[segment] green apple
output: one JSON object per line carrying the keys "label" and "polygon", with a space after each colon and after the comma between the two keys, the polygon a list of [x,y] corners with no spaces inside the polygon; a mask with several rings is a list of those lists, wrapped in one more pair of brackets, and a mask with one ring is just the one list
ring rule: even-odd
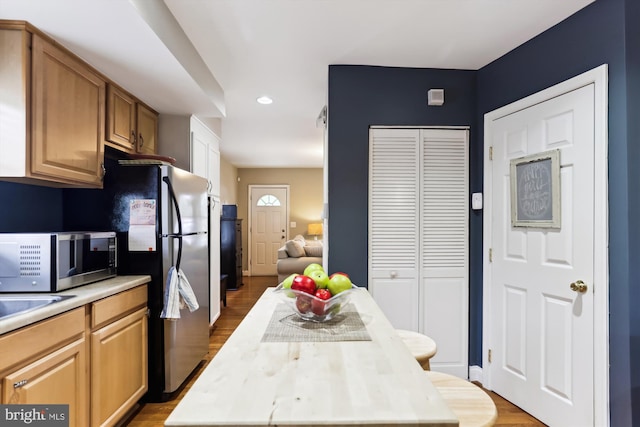
{"label": "green apple", "polygon": [[310,263],[304,270],[303,275],[309,276],[312,271],[319,270],[324,271],[324,270],[323,266],[317,263]]}
{"label": "green apple", "polygon": [[323,270],[317,269],[310,272],[309,275],[314,281],[317,289],[325,289],[328,287],[329,281],[329,277],[325,271]]}
{"label": "green apple", "polygon": [[[294,278],[300,274],[294,273],[289,276],[282,281],[282,288],[285,289],[290,289],[292,285],[293,281]],[[287,292],[286,295],[290,297],[295,297],[295,294],[292,292]]]}
{"label": "green apple", "polygon": [[332,295],[334,295],[352,288],[352,283],[349,277],[341,274],[335,274],[329,279],[328,288]]}

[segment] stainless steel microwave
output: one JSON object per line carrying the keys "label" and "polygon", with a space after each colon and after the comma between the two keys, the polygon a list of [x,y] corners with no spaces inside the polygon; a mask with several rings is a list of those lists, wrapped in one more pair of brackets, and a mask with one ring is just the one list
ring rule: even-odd
{"label": "stainless steel microwave", "polygon": [[55,292],[83,285],[116,276],[117,270],[117,248],[115,232],[63,232],[59,233],[0,233],[0,293],[13,292]]}

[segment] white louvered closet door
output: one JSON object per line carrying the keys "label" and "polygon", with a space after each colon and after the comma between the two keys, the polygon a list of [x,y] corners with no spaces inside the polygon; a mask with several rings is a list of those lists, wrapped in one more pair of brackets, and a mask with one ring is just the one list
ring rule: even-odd
{"label": "white louvered closet door", "polygon": [[372,295],[395,327],[425,333],[436,341],[439,350],[431,362],[432,369],[467,378],[468,370],[468,131],[464,129],[386,129],[371,129],[370,136],[369,282]]}
{"label": "white louvered closet door", "polygon": [[419,300],[418,269],[419,255],[419,187],[420,149],[418,133],[415,129],[374,129],[370,131],[369,210],[369,288],[372,295],[385,314],[396,328],[419,330]]}

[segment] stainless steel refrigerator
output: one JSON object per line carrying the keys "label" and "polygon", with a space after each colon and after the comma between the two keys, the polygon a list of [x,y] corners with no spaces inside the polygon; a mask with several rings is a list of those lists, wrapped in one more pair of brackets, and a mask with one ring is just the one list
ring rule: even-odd
{"label": "stainless steel refrigerator", "polygon": [[[156,402],[169,400],[204,358],[208,351],[209,339],[209,241],[208,232],[209,212],[207,190],[207,180],[184,170],[164,164],[121,165],[117,160],[109,159],[107,165],[103,190],[69,193],[65,195],[65,206],[73,206],[73,214],[67,215],[69,227],[98,227],[116,231],[118,238],[118,275],[149,274],[153,278],[148,288],[149,304],[149,390],[146,401]],[[191,313],[188,308],[181,309],[179,320],[167,320],[160,317],[164,303],[164,294],[169,269],[177,264],[180,253],[180,268],[186,275],[200,308]],[[152,221],[155,227],[140,228],[136,225],[132,227],[131,207],[134,200],[143,201],[155,201],[155,217]]]}

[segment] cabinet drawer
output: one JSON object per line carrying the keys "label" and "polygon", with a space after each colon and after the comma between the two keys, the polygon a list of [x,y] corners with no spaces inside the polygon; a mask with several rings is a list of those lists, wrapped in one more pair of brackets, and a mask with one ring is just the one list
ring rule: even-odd
{"label": "cabinet drawer", "polygon": [[83,334],[85,326],[84,316],[86,308],[82,307],[67,312],[54,317],[23,328],[0,337],[0,371],[29,358],[36,357],[47,351]]}
{"label": "cabinet drawer", "polygon": [[122,316],[141,306],[147,305],[147,285],[134,288],[92,303],[91,312],[91,325],[92,329],[97,328]]}

